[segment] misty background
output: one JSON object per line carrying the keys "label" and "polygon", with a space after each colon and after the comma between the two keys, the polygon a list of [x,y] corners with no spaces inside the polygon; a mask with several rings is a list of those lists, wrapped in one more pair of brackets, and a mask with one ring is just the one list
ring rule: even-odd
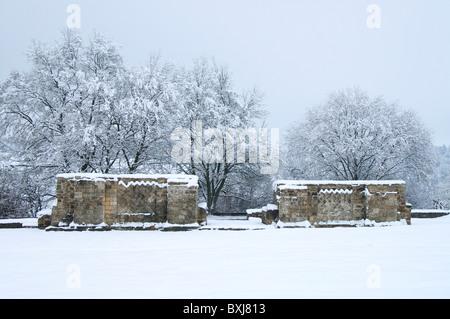
{"label": "misty background", "polygon": [[[280,128],[281,132],[295,119],[301,119],[307,108],[323,102],[330,91],[357,86],[374,96],[383,95],[387,101],[398,101],[401,107],[414,109],[433,132],[434,145],[449,144],[450,128],[448,121],[450,113],[449,103],[450,49],[449,37],[450,33],[450,1],[297,1],[182,1],[178,0],[164,1],[73,1],[45,0],[41,1],[21,0],[0,2],[0,21],[3,31],[0,35],[1,60],[0,65],[0,81],[4,81],[13,69],[20,71],[30,69],[25,54],[33,38],[51,44],[58,40],[70,14],[66,11],[69,4],[77,4],[80,9],[81,24],[79,30],[86,39],[96,30],[120,45],[126,64],[133,66],[145,64],[151,53],[160,53],[163,58],[188,67],[198,56],[213,57],[218,63],[227,65],[232,72],[236,88],[248,88],[256,86],[265,93],[265,103],[268,111],[267,126]],[[371,3],[380,7],[380,28],[369,28],[366,21],[371,13],[366,10]]]}

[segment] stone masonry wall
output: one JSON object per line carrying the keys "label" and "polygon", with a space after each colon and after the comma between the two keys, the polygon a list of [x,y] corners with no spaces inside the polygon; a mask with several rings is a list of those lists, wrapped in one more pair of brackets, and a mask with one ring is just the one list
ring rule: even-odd
{"label": "stone masonry wall", "polygon": [[62,174],[57,176],[57,205],[52,208],[51,227],[97,227],[101,226],[114,227],[137,225],[144,225],[151,227],[158,223],[181,224],[179,225],[197,224],[203,222],[202,218],[199,218],[197,205],[198,195],[198,185],[196,176],[186,175],[119,175],[97,174]]}
{"label": "stone masonry wall", "polygon": [[404,220],[410,225],[411,208],[406,202],[406,185],[404,181],[275,181],[274,186],[274,201],[278,206],[278,220],[284,223],[298,223],[307,222],[314,225],[342,224],[360,221],[369,221],[377,223],[392,222]]}

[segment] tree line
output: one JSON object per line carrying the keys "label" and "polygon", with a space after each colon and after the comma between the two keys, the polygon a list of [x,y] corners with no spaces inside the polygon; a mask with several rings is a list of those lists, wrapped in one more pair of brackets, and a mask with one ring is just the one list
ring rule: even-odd
{"label": "tree line", "polygon": [[[231,73],[226,66],[219,65],[212,59],[198,58],[190,70],[164,61],[158,56],[151,56],[145,66],[128,67],[121,57],[118,46],[98,33],[94,33],[88,43],[84,44],[79,33],[68,29],[54,46],[34,41],[27,53],[33,69],[26,72],[13,71],[7,80],[2,83],[0,90],[1,145],[3,160],[2,177],[5,186],[10,185],[19,192],[19,196],[5,189],[2,193],[5,199],[22,197],[22,202],[28,202],[22,209],[36,211],[40,209],[45,200],[51,198],[56,173],[75,172],[119,173],[183,173],[199,175],[201,196],[208,204],[209,212],[215,212],[219,193],[232,198],[241,198],[248,204],[263,195],[255,189],[254,181],[263,178],[252,165],[242,165],[200,162],[176,163],[171,159],[172,133],[177,127],[192,128],[192,123],[199,120],[205,128],[245,128],[253,125],[265,115],[262,94],[255,89],[237,93],[233,86]],[[8,174],[27,176],[28,180],[23,185],[32,185],[40,201],[24,200],[25,190],[12,186],[13,182]],[[235,175],[249,176],[243,183],[234,183]],[[20,209],[16,202],[10,201],[5,209]],[[251,199],[241,194],[249,192],[253,194]]]}
{"label": "tree line", "polygon": [[[239,93],[234,87],[230,70],[211,59],[198,58],[190,68],[163,61],[160,56],[150,56],[146,65],[131,67],[125,64],[117,45],[99,33],[94,33],[86,45],[77,31],[67,29],[55,45],[33,41],[27,53],[32,69],[24,72],[13,71],[0,87],[0,121],[1,125],[0,154],[0,215],[27,213],[35,214],[54,198],[55,174],[72,172],[125,173],[185,173],[199,176],[199,193],[201,200],[206,202],[209,212],[241,212],[248,208],[260,207],[272,201],[271,184],[274,179],[405,179],[408,183],[408,200],[416,206],[427,205],[433,200],[445,206],[448,201],[443,190],[448,183],[449,166],[438,167],[438,154],[450,152],[433,148],[430,132],[414,112],[402,110],[397,104],[387,102],[381,97],[371,98],[367,93],[357,88],[333,92],[324,103],[310,109],[304,118],[292,124],[281,139],[280,169],[272,175],[260,173],[260,163],[194,160],[199,155],[189,152],[189,160],[181,162],[173,161],[173,132],[180,127],[188,129],[190,141],[194,140],[195,123],[201,123],[204,129],[213,128],[223,131],[232,128],[244,129],[258,126],[267,116],[262,92],[254,88]],[[242,143],[250,144],[248,136]]]}

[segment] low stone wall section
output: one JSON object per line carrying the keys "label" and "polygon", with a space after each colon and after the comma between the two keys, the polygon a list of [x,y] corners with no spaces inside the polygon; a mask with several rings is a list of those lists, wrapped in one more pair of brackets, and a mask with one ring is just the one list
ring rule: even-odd
{"label": "low stone wall section", "polygon": [[51,227],[103,226],[112,227],[129,226],[133,224],[146,225],[166,223],[180,225],[194,225],[203,222],[203,218],[199,216],[197,204],[198,200],[198,180],[196,176],[188,175],[136,175],[84,174],[62,174],[57,176],[57,205],[52,208]]}
{"label": "low stone wall section", "polygon": [[406,203],[406,183],[402,181],[295,181],[281,180],[274,183],[274,202],[278,207],[278,215],[275,219],[263,218],[263,222],[268,223],[279,221],[283,223],[302,223],[306,222],[318,226],[323,225],[353,223],[360,221],[371,221],[377,223],[395,222],[404,220],[409,225],[411,220],[411,206]]}
{"label": "low stone wall section", "polygon": [[435,218],[449,215],[450,211],[446,210],[436,209],[415,209],[411,211],[411,217],[414,218]]}

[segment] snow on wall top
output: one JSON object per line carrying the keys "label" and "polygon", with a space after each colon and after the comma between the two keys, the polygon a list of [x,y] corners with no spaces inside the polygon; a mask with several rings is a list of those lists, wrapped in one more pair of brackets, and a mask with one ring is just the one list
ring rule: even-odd
{"label": "snow on wall top", "polygon": [[401,184],[405,184],[405,181],[401,180],[276,180],[273,184],[273,190],[280,189],[301,189],[301,187],[305,187],[308,185],[348,185],[352,186],[359,185],[386,185]]}
{"label": "snow on wall top", "polygon": [[62,174],[58,174],[56,178],[73,179],[95,181],[118,181],[122,179],[155,179],[153,180],[162,179],[166,179],[168,183],[176,183],[187,184],[186,187],[198,186],[198,177],[194,175],[174,174],[113,174],[91,173],[66,173]]}
{"label": "snow on wall top", "polygon": [[277,185],[277,188],[281,190],[284,189],[305,189],[305,190],[309,187],[302,185],[298,185],[286,184],[288,185],[284,184],[280,184],[282,185]]}

